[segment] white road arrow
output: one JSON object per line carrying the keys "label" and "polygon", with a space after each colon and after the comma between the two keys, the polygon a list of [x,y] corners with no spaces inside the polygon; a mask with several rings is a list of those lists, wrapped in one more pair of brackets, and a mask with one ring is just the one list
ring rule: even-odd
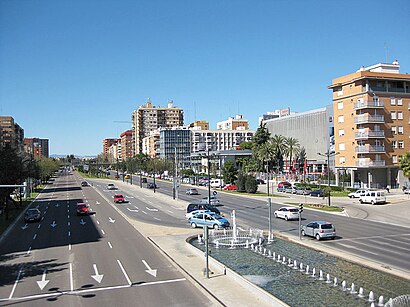
{"label": "white road arrow", "polygon": [[131,212],[140,212],[137,210],[131,209],[127,207],[127,210]]}
{"label": "white road arrow", "polygon": [[152,209],[147,207],[145,208],[149,211],[153,211],[156,212],[159,210],[154,208]]}
{"label": "white road arrow", "polygon": [[144,271],[148,272],[147,273],[155,277],[156,277],[157,273],[157,270],[156,269],[154,270],[150,268],[150,267],[145,260],[142,260],[142,261],[146,267],[148,269]]}
{"label": "white road arrow", "polygon": [[82,219],[81,218],[80,223],[81,225],[85,225],[87,223]]}
{"label": "white road arrow", "polygon": [[55,226],[56,228],[57,224],[55,222],[54,220],[52,224],[49,225],[54,228]]}
{"label": "white road arrow", "polygon": [[20,228],[24,230],[28,228],[28,224],[26,224],[22,227]]}
{"label": "white road arrow", "polygon": [[101,204],[97,201],[96,200],[96,205],[100,205]]}
{"label": "white road arrow", "polygon": [[41,281],[37,281],[37,283],[41,290],[43,290],[45,287],[49,282],[49,280],[46,280],[46,270],[43,271],[42,279]]}
{"label": "white road arrow", "polygon": [[114,223],[116,221],[110,217],[109,216],[109,221],[110,223]]}
{"label": "white road arrow", "polygon": [[96,264],[93,264],[94,272],[95,270],[95,275],[91,275],[91,277],[97,281],[99,283],[101,283],[102,280],[104,275],[102,273],[101,276],[98,272],[98,270]]}

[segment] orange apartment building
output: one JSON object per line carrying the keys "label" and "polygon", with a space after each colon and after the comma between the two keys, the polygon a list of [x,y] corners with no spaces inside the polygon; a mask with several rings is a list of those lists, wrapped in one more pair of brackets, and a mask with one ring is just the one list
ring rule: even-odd
{"label": "orange apartment building", "polygon": [[110,147],[118,142],[118,139],[116,138],[108,138],[103,140],[103,156],[105,157],[109,157],[110,155]]}
{"label": "orange apartment building", "polygon": [[133,145],[133,132],[132,130],[128,130],[120,134],[121,146],[120,160],[123,161],[133,157],[133,149],[132,151]]}
{"label": "orange apartment building", "polygon": [[378,64],[367,67],[361,67],[357,72],[334,79],[329,87],[333,92],[334,125],[335,149],[338,153],[335,158],[336,175],[343,170],[351,174],[351,186],[366,188],[383,188],[389,185],[393,188],[409,179],[404,178],[399,166],[399,158],[410,150],[410,75],[399,73],[399,63],[395,61],[391,64]]}

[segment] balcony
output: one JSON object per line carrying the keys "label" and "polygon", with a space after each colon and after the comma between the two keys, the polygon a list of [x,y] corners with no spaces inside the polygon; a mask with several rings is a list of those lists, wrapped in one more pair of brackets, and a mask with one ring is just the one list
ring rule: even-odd
{"label": "balcony", "polygon": [[354,123],[357,124],[376,123],[384,123],[384,116],[382,115],[374,115],[362,114],[364,115],[359,115],[354,118]]}
{"label": "balcony", "polygon": [[360,132],[356,132],[355,135],[355,139],[358,140],[362,140],[372,138],[385,138],[385,134],[384,131],[376,131],[368,130],[370,131]]}
{"label": "balcony", "polygon": [[379,108],[384,108],[384,102],[380,101],[362,101],[354,104],[354,109],[356,110],[370,108],[376,109]]}
{"label": "balcony", "polygon": [[356,167],[384,167],[385,165],[385,160],[378,160],[364,159],[366,160],[356,161]]}
{"label": "balcony", "polygon": [[385,148],[384,146],[366,145],[363,145],[355,147],[355,152],[358,153],[385,153]]}

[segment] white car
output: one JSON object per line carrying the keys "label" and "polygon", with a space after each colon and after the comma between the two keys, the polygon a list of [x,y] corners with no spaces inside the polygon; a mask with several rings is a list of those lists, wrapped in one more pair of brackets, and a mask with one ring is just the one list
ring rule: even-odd
{"label": "white car", "polygon": [[116,188],[114,184],[108,184],[107,187],[108,190],[116,190]]}
{"label": "white car", "polygon": [[357,191],[349,193],[348,196],[350,198],[360,198],[360,197],[365,195],[368,190],[357,190]]}
{"label": "white car", "polygon": [[295,207],[282,207],[274,212],[275,219],[276,218],[282,218],[286,220],[297,219],[299,218],[299,209]]}
{"label": "white car", "polygon": [[367,191],[366,195],[360,197],[359,202],[362,203],[369,203],[373,205],[376,204],[382,204],[386,203],[386,199],[385,192],[383,191]]}
{"label": "white car", "polygon": [[212,213],[212,211],[208,210],[198,209],[200,210],[195,210],[185,214],[187,215],[185,216],[188,221],[193,215],[194,215],[201,212],[202,213]]}

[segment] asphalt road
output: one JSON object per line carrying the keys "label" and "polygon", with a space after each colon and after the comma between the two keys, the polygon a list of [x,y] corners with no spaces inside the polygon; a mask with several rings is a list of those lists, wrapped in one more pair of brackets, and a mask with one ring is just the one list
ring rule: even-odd
{"label": "asphalt road", "polygon": [[[307,240],[311,240],[313,244],[328,245],[342,252],[348,252],[359,257],[376,262],[385,267],[393,267],[410,272],[410,261],[408,261],[408,255],[410,251],[410,228],[399,226],[392,224],[352,218],[340,215],[305,209],[302,215],[302,223],[317,220],[322,220],[330,222],[336,226],[337,236],[336,240],[325,240],[318,242],[310,238],[303,238]],[[257,199],[249,197],[238,196],[217,191],[222,206],[218,209],[229,218],[231,213],[235,209],[238,223],[244,227],[252,227],[267,230],[269,226],[268,209],[266,198]],[[288,221],[272,218],[273,224],[272,229],[287,235],[298,237],[298,221]],[[200,195],[185,195],[186,186],[180,186],[178,198],[190,202],[197,202],[203,197],[207,197],[208,189],[199,187]],[[151,216],[152,222],[172,226],[176,224],[186,223],[181,214],[176,216],[174,212],[156,222]],[[155,193],[161,193],[172,197],[172,183],[156,180],[158,187]],[[272,203],[272,212],[284,205]],[[153,190],[152,191],[153,199],[151,203],[153,209],[157,206]],[[303,203],[304,197],[300,196],[292,201]],[[146,220],[141,214],[130,215],[137,219],[142,218]],[[139,176],[133,176],[134,183],[139,183]],[[152,178],[148,178],[148,182],[152,182]],[[166,211],[161,213],[167,215]]]}
{"label": "asphalt road", "polygon": [[[213,303],[192,284],[163,256],[114,209],[109,197],[103,197],[91,187],[81,188],[79,177],[65,173],[57,177],[40,195],[32,207],[38,207],[42,213],[42,222],[26,224],[20,220],[1,242],[0,247],[0,305],[43,306],[54,302],[61,306],[207,306]],[[88,203],[96,215],[76,216],[75,206],[79,201]],[[143,201],[139,199],[139,208],[134,210],[146,210],[151,213],[149,199],[142,207]],[[102,187],[102,193],[107,193]]]}

